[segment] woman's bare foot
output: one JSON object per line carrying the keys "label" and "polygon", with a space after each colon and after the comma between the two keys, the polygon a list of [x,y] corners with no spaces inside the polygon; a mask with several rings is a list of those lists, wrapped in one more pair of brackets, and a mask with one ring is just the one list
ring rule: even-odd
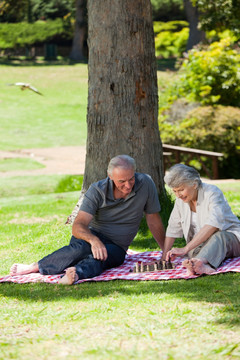
{"label": "woman's bare foot", "polygon": [[78,275],[76,273],[76,269],[75,267],[71,267],[67,269],[66,270],[65,275],[57,282],[60,284],[67,285],[71,285],[78,280]]}
{"label": "woman's bare foot", "polygon": [[193,270],[194,268],[195,273],[200,275],[203,274],[211,274],[216,271],[203,259],[193,258],[191,259],[193,266]]}
{"label": "woman's bare foot", "polygon": [[29,265],[21,264],[13,264],[10,270],[10,275],[13,276],[18,275],[22,275],[26,274],[39,272],[39,270],[38,263],[33,263]]}
{"label": "woman's bare foot", "polygon": [[195,274],[195,270],[194,270],[192,261],[188,259],[187,259],[185,260],[184,260],[182,264],[187,270],[187,275],[190,276]]}

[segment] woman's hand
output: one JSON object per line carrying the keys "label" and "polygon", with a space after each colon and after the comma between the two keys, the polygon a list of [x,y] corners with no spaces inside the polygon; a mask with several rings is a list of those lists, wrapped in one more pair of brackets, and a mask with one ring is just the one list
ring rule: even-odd
{"label": "woman's hand", "polygon": [[187,251],[185,247],[181,248],[173,248],[169,251],[168,251],[166,255],[166,259],[167,261],[172,260],[173,260],[177,257],[179,256],[182,257],[186,255],[187,253]]}

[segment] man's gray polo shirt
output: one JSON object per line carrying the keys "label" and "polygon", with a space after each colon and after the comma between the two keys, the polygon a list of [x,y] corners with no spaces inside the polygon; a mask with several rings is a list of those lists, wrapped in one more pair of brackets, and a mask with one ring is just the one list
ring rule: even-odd
{"label": "man's gray polo shirt", "polygon": [[84,211],[94,216],[89,227],[105,236],[114,243],[126,250],[134,238],[138,230],[144,212],[150,214],[160,212],[160,205],[156,188],[152,179],[149,175],[140,173],[135,173],[135,184],[132,191],[126,199],[114,199],[113,190],[113,182],[107,176],[107,178],[92,184],[87,191],[80,207],[80,210]]}

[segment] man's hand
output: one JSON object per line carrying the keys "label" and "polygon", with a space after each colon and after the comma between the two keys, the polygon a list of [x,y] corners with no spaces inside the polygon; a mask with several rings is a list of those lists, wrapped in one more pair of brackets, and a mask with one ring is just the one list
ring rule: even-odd
{"label": "man's hand", "polygon": [[167,252],[166,257],[166,261],[173,260],[177,257],[179,256],[182,257],[186,255],[187,253],[186,248],[184,247],[182,248],[173,248],[169,251]]}
{"label": "man's hand", "polygon": [[107,251],[105,246],[98,237],[92,234],[88,227],[93,217],[92,215],[87,213],[83,211],[79,211],[77,216],[75,219],[72,230],[72,233],[76,238],[84,240],[87,242],[91,245],[91,250],[94,258],[98,260],[104,261],[106,260],[108,256]]}
{"label": "man's hand", "polygon": [[95,240],[90,242],[91,246],[92,254],[93,252],[93,257],[98,260],[104,261],[106,260],[108,256],[106,247],[105,246],[100,240],[96,240],[96,237]]}

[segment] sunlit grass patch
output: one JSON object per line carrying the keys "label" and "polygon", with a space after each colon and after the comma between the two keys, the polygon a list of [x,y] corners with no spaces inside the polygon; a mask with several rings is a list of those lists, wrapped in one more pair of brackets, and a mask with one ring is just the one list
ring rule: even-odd
{"label": "sunlit grass patch", "polygon": [[31,170],[43,168],[45,167],[44,165],[35,160],[27,158],[6,158],[4,159],[0,159],[0,172],[4,172],[22,170]]}

